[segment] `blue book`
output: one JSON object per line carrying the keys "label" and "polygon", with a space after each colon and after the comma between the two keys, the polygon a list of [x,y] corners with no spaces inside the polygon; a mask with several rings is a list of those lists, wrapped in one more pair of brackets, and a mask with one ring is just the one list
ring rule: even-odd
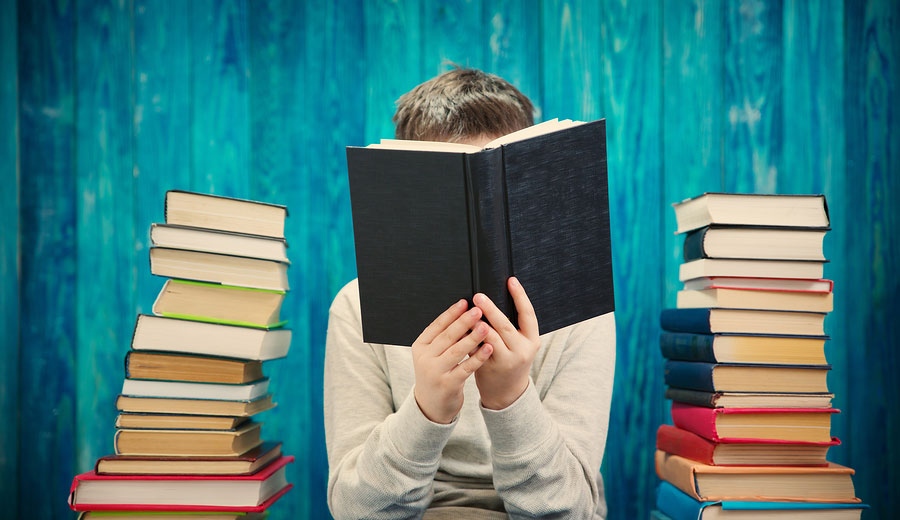
{"label": "blue book", "polygon": [[[817,393],[827,392],[826,374],[831,365],[790,365],[731,363],[711,363],[670,360],[665,363],[665,382],[669,387],[710,392],[730,391],[735,392],[772,392]],[[743,386],[733,379],[744,380],[748,375],[754,380],[751,385]]]}
{"label": "blue book", "polygon": [[764,359],[770,363],[803,364],[825,364],[824,344],[828,337],[823,336],[770,335],[756,334],[701,334],[670,332],[663,332],[660,336],[660,347],[662,355],[667,359],[716,363],[752,363]]}
{"label": "blue book", "polygon": [[745,335],[750,334],[765,334],[815,336],[824,336],[824,318],[826,313],[808,312],[713,308],[685,308],[681,309],[664,309],[661,314],[661,328],[670,332],[680,332],[696,334],[711,334],[728,333]]}
{"label": "blue book", "polygon": [[[848,519],[858,519],[861,515],[863,509],[867,509],[869,505],[863,504],[796,502],[762,502],[740,501],[722,501],[700,502],[684,493],[668,482],[662,481],[657,489],[657,498],[656,507],[664,515],[674,520],[701,520],[715,515],[715,518],[724,519],[729,518],[728,512],[751,511],[771,511],[771,519],[791,519],[797,510],[846,510]],[[746,513],[738,513],[734,518],[746,518]]]}

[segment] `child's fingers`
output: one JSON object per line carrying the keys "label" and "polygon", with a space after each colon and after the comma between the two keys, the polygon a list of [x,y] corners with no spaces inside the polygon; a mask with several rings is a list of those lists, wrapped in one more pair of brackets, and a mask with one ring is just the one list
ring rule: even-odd
{"label": "child's fingers", "polygon": [[500,334],[500,336],[507,346],[513,344],[518,331],[515,326],[511,323],[507,317],[487,296],[482,293],[478,293],[473,298],[475,305],[483,311],[484,315],[493,328]]}
{"label": "child's fingers", "polygon": [[534,309],[524,289],[516,277],[510,277],[508,281],[508,286],[516,308],[518,316],[519,328],[524,335],[530,339],[535,339],[539,337],[539,330],[538,323]]}
{"label": "child's fingers", "polygon": [[493,348],[491,344],[485,343],[471,356],[457,365],[450,373],[464,380],[467,378],[482,366],[492,354]]}
{"label": "child's fingers", "polygon": [[445,370],[450,371],[454,368],[467,353],[476,349],[477,345],[482,342],[490,329],[486,323],[480,322],[473,326],[473,330],[467,335],[451,346],[446,349],[441,356]]}
{"label": "child's fingers", "polygon": [[[454,321],[432,341],[430,350],[434,356],[440,356],[447,350],[459,342],[475,325],[480,319],[482,315],[482,311],[476,307],[471,309],[464,313]],[[477,342],[469,347],[470,350]],[[461,355],[457,360],[462,357]]]}
{"label": "child's fingers", "polygon": [[437,335],[446,329],[452,323],[461,316],[466,309],[467,303],[465,299],[460,299],[441,314],[430,324],[426,327],[416,340],[416,343],[431,343]]}

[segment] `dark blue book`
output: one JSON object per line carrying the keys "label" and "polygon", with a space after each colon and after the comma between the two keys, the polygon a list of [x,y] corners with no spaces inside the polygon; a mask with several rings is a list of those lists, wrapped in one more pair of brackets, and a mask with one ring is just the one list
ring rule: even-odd
{"label": "dark blue book", "polygon": [[665,393],[665,398],[677,402],[709,408],[831,408],[833,394],[827,393],[785,393],[763,392],[714,392],[668,387]]}
{"label": "dark blue book", "polygon": [[687,308],[685,309],[664,309],[661,314],[661,326],[664,331],[702,334],[779,335],[808,336],[824,336],[824,313],[714,308]]}
{"label": "dark blue book", "polygon": [[660,337],[661,354],[668,359],[717,363],[756,363],[797,364],[817,365],[826,363],[824,346],[827,336],[805,336],[748,334],[744,335],[734,334],[701,334],[670,332],[663,332]]}
{"label": "dark blue book", "polygon": [[798,393],[819,393],[828,392],[826,378],[830,365],[786,365],[764,364],[741,364],[735,363],[723,364],[669,360],[665,364],[665,383],[670,387],[708,392],[775,392]]}
{"label": "dark blue book", "polygon": [[686,233],[683,247],[684,262],[688,262],[704,258],[721,258],[767,260],[813,261],[820,262],[827,261],[824,255],[823,242],[824,237],[829,228],[801,228],[750,226],[708,226]]}

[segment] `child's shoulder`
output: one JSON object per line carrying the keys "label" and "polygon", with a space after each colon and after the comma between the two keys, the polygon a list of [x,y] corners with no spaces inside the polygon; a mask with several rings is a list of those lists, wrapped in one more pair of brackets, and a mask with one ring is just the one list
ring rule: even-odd
{"label": "child's shoulder", "polygon": [[335,296],[330,308],[330,313],[351,321],[358,321],[360,314],[359,292],[358,279],[353,279],[342,287]]}

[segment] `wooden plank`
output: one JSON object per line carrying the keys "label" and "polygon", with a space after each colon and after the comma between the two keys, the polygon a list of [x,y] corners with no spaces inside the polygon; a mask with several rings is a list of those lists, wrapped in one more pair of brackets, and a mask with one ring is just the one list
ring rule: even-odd
{"label": "wooden plank", "polygon": [[74,11],[72,1],[36,0],[19,4],[19,64],[21,203],[21,339],[26,348],[20,350],[19,379],[19,484],[21,509],[27,508],[29,518],[69,518],[72,514],[65,502],[74,472],[75,408],[75,265],[74,126]]}
{"label": "wooden plank", "polygon": [[[784,87],[784,174],[777,177],[778,193],[824,193],[828,201],[833,230],[826,237],[826,255],[831,261],[825,268],[826,277],[835,280],[835,309],[826,319],[826,330],[832,338],[826,345],[826,358],[833,368],[829,378],[829,389],[835,393],[834,406],[846,412],[834,418],[831,434],[847,441],[848,423],[853,411],[847,409],[849,368],[847,355],[849,351],[847,312],[855,303],[845,275],[848,265],[853,259],[842,245],[842,239],[856,227],[846,217],[850,209],[845,195],[847,170],[845,155],[843,1],[837,0],[815,3],[791,0],[784,4],[784,50],[785,70],[791,71],[791,81],[786,81]],[[848,463],[846,444],[829,450],[829,459],[841,463]]]}
{"label": "wooden plank", "polygon": [[571,1],[549,0],[541,3],[541,54],[542,94],[539,103],[541,107],[541,120],[556,118],[580,119],[586,121],[603,117],[604,86],[602,82],[604,75],[601,53],[600,3],[591,1]]}
{"label": "wooden plank", "polygon": [[249,127],[249,65],[247,46],[247,0],[197,0],[192,3],[189,24],[191,48],[191,155],[194,189],[203,192],[246,198],[249,194],[250,148]]}
{"label": "wooden plank", "polygon": [[840,243],[847,252],[845,291],[850,302],[846,314],[846,344],[848,363],[846,423],[849,427],[846,449],[849,453],[848,462],[858,470],[854,478],[857,495],[885,516],[900,509],[900,499],[896,492],[896,483],[900,481],[900,452],[895,445],[900,435],[900,418],[895,409],[900,397],[900,387],[897,383],[900,361],[896,346],[900,328],[897,317],[900,306],[900,287],[896,273],[900,267],[900,214],[897,210],[900,199],[900,42],[897,38],[900,7],[896,1],[865,2],[846,2],[844,12],[846,77],[845,98],[847,178],[843,194],[846,199],[845,218],[853,221]]}
{"label": "wooden plank", "polygon": [[782,167],[783,115],[782,106],[782,12],[780,0],[743,0],[726,3],[725,24],[725,117],[728,122],[725,128],[724,164],[727,165],[724,182],[726,191],[775,193],[777,175]]}
{"label": "wooden plank", "polygon": [[76,374],[76,472],[92,470],[97,458],[114,452],[112,442],[116,413],[114,402],[121,389],[123,374],[122,361],[131,339],[134,323],[134,297],[136,281],[132,139],[132,5],[115,0],[106,0],[77,6],[76,71],[75,86],[77,94],[76,145],[76,204],[77,269],[75,306],[77,325]]}
{"label": "wooden plank", "polygon": [[540,100],[540,61],[541,39],[535,35],[540,35],[539,0],[520,1],[514,0],[484,0],[484,20],[487,26],[485,38],[489,46],[487,59],[485,65],[487,71],[498,75],[511,83],[531,99],[536,109],[535,119],[541,121]]}
{"label": "wooden plank", "polygon": [[[661,266],[663,231],[662,179],[662,22],[660,2],[642,2],[627,5],[615,0],[601,2],[599,27],[602,38],[599,52],[602,56],[603,112],[607,119],[607,137],[611,238],[613,245],[614,282],[616,295],[617,354],[613,401],[610,415],[604,477],[611,518],[647,518],[654,503],[656,481],[653,459],[656,427],[665,419],[662,359],[657,353],[662,276]],[[581,74],[589,77],[593,71],[584,69]],[[584,26],[591,24],[591,19],[582,19]]]}
{"label": "wooden plank", "polygon": [[324,123],[306,109],[311,105],[305,98],[315,92],[309,82],[312,77],[306,69],[304,51],[307,16],[297,16],[304,11],[304,4],[297,0],[283,0],[257,6],[249,12],[249,56],[252,73],[250,85],[252,170],[251,196],[255,199],[285,204],[289,210],[285,231],[289,246],[288,253],[293,262],[288,272],[291,289],[282,310],[282,315],[292,329],[292,349],[287,359],[265,365],[280,406],[265,416],[265,438],[283,440],[285,452],[297,456],[297,462],[288,467],[288,478],[296,487],[273,509],[271,518],[305,518],[328,517],[320,514],[324,507],[324,484],[313,485],[312,475],[321,475],[321,469],[314,471],[313,465],[322,463],[316,454],[324,451],[324,441],[312,437],[315,395],[321,399],[321,389],[310,385],[312,367],[309,358],[311,297],[306,276],[310,253],[308,234],[322,231],[311,228],[309,212],[304,210],[309,203],[308,168],[310,157],[319,153],[312,144],[312,128],[320,128]]}
{"label": "wooden plank", "polygon": [[[3,382],[0,386],[0,409],[17,413],[19,402],[19,357],[20,341],[19,326],[20,250],[19,243],[20,175],[18,159],[18,123],[17,16],[18,12],[15,0],[3,0],[0,4],[0,173],[4,189],[0,191],[0,219],[4,224],[4,231],[0,237],[0,376]],[[0,482],[4,483],[0,488],[0,503],[4,504],[4,511],[12,518],[19,517],[18,510],[18,450],[19,434],[17,426],[13,423],[0,430]]]}
{"label": "wooden plank", "polygon": [[396,109],[395,102],[400,96],[428,78],[423,75],[421,44],[421,8],[418,2],[398,2],[391,0],[377,0],[363,2],[363,14],[365,26],[366,72],[365,83],[365,143],[376,142],[380,139],[394,137],[393,115]]}
{"label": "wooden plank", "polygon": [[708,191],[722,191],[724,170],[722,160],[724,122],[723,109],[723,79],[724,5],[717,1],[680,0],[676,2],[666,2],[664,8],[663,49],[664,54],[663,81],[665,88],[663,126],[664,198],[663,202],[664,222],[663,230],[664,276],[663,307],[675,307],[675,293],[683,286],[678,278],[678,270],[683,260],[683,235],[674,235],[676,224],[672,204]]}
{"label": "wooden plank", "polygon": [[164,221],[163,206],[165,192],[170,189],[192,190],[191,176],[190,69],[190,12],[188,3],[179,1],[136,0],[134,8],[134,113],[133,117],[135,205],[134,226],[137,260],[137,282],[136,305],[137,312],[148,313],[164,281],[150,274],[148,257],[150,223]]}
{"label": "wooden plank", "polygon": [[[284,312],[294,331],[292,352],[287,359],[267,366],[272,382],[271,391],[279,397],[279,407],[266,415],[266,437],[283,439],[286,452],[297,456],[299,461],[288,468],[288,478],[297,486],[273,511],[273,518],[327,518],[326,489],[328,471],[322,417],[322,379],[327,312],[333,297],[344,284],[356,276],[344,146],[364,144],[365,89],[349,87],[364,84],[365,78],[362,3],[358,1],[318,3],[298,3],[291,1],[273,4],[251,16],[252,106],[252,137],[254,160],[254,196],[287,204],[290,212],[285,231],[293,264],[290,270],[292,290],[287,297]],[[281,140],[271,133],[283,132]]]}
{"label": "wooden plank", "polygon": [[421,34],[423,67],[426,75],[426,79],[451,69],[451,62],[462,67],[483,68],[486,61],[486,47],[484,43],[484,26],[481,0],[430,0],[423,3],[422,28]]}

